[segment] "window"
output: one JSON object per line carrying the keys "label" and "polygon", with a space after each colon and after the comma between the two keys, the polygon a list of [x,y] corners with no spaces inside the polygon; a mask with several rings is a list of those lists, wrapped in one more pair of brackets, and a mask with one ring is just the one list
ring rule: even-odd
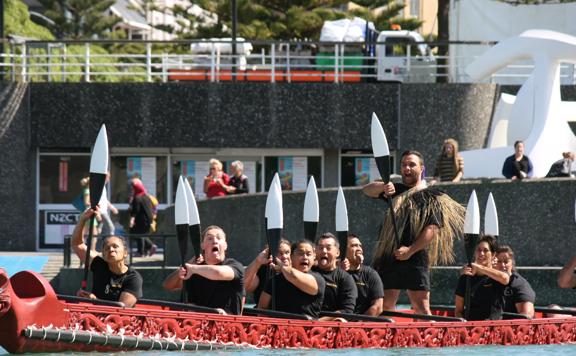
{"label": "window", "polygon": [[410,0],[409,5],[409,13],[411,17],[419,17],[420,15],[420,0]]}
{"label": "window", "polygon": [[81,194],[82,190],[80,183],[81,179],[89,175],[90,159],[90,155],[39,155],[39,162],[40,177],[39,182],[39,204],[70,204],[77,195]]}
{"label": "window", "polygon": [[149,194],[155,195],[161,204],[167,204],[167,156],[143,156],[127,155],[125,156],[112,156],[110,162],[111,177],[110,180],[110,201],[115,204],[127,204],[129,200],[130,189],[129,184],[129,180],[134,174],[138,174],[147,189]]}
{"label": "window", "polygon": [[[377,168],[375,161],[371,152],[364,150],[360,150],[358,151],[342,151],[340,160],[341,166],[341,186],[362,186],[377,179],[380,179],[380,175]],[[394,157],[392,154],[391,161],[391,166],[394,167]]]}
{"label": "window", "polygon": [[265,158],[265,186],[264,188],[267,192],[275,173],[279,172],[282,188],[284,190],[305,190],[307,186],[310,176],[314,176],[317,187],[321,187],[322,177],[322,157],[318,156],[270,156]]}

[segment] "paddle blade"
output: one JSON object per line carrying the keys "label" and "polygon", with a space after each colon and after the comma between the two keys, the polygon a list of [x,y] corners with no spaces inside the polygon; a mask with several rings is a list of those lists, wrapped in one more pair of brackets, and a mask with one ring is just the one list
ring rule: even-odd
{"label": "paddle blade", "polygon": [[188,203],[186,197],[185,185],[184,180],[182,176],[180,176],[177,187],[175,201],[175,224],[178,225],[184,224],[189,225],[190,218],[189,217],[189,212]]}
{"label": "paddle blade", "polygon": [[339,187],[338,192],[336,203],[336,230],[340,246],[340,255],[342,259],[345,257],[346,248],[348,231],[348,218],[346,202],[342,187]]}
{"label": "paddle blade", "polygon": [[487,200],[485,213],[484,220],[484,232],[488,235],[492,235],[496,237],[499,236],[499,231],[498,216],[496,206],[493,197],[492,193],[490,193]]}
{"label": "paddle blade", "polygon": [[304,221],[304,238],[310,241],[315,241],[317,232],[318,224],[319,223],[315,222]]}
{"label": "paddle blade", "polygon": [[[282,193],[278,179],[277,185],[274,181],[268,194],[268,198],[270,199],[268,207],[267,226],[267,230],[276,229],[283,229],[283,218],[282,197]],[[275,181],[278,176],[279,175],[275,174]]]}
{"label": "paddle blade", "polygon": [[275,189],[276,185],[280,186],[280,190],[281,189],[279,177],[278,173],[275,173],[275,174],[268,190],[268,193],[266,201],[265,210],[265,219],[267,219],[269,215],[270,207],[271,192]]}
{"label": "paddle blade", "polygon": [[318,195],[314,178],[315,177],[311,176],[308,185],[306,192],[304,204],[303,219],[304,222],[319,222],[319,208]]}
{"label": "paddle blade", "polygon": [[189,219],[188,204],[186,199],[186,195],[183,178],[184,177],[180,176],[176,192],[175,203],[175,220],[177,236],[179,247],[182,266],[186,262],[186,258],[188,251],[188,243]]}
{"label": "paddle blade", "polygon": [[107,137],[106,128],[103,123],[99,132],[93,147],[90,163],[90,173],[95,173],[106,174],[108,169],[108,141]]}
{"label": "paddle blade", "polygon": [[391,169],[390,168],[390,156],[389,149],[386,136],[378,118],[374,112],[372,116],[371,129],[371,139],[373,152],[377,167],[382,179],[385,183],[389,182],[390,178]]}
{"label": "paddle blade", "polygon": [[479,234],[480,230],[480,218],[479,207],[477,197],[475,189],[470,196],[467,207],[465,216],[464,229],[465,234]]}
{"label": "paddle blade", "polygon": [[194,254],[197,259],[201,254],[201,229],[200,224],[195,224],[193,225],[189,225],[188,228],[189,235],[192,245]]}
{"label": "paddle blade", "polygon": [[465,239],[465,250],[468,263],[472,263],[474,255],[474,251],[478,240],[480,228],[480,218],[478,202],[475,190],[471,195],[467,206],[464,225]]}
{"label": "paddle blade", "polygon": [[102,125],[97,137],[92,151],[90,163],[90,182],[89,184],[90,196],[91,209],[95,209],[101,198],[103,189],[105,184],[108,167],[108,140],[105,125]]}

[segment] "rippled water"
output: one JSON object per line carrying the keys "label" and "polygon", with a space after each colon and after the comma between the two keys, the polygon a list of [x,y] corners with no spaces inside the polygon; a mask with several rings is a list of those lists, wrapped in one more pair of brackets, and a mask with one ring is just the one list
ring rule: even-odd
{"label": "rippled water", "polygon": [[[409,348],[387,349],[350,349],[328,350],[260,350],[232,351],[217,351],[195,352],[195,355],[226,356],[278,356],[282,355],[297,356],[326,356],[330,355],[363,356],[412,355],[410,356],[437,355],[442,355],[455,356],[464,353],[468,356],[482,356],[486,355],[503,356],[523,356],[527,355],[534,356],[548,355],[561,356],[576,355],[576,344],[570,344],[568,345],[547,345],[525,346],[485,346],[463,347],[441,348]],[[141,351],[134,352],[102,353],[85,353],[84,355],[102,356],[119,354],[141,356],[167,356],[167,351],[155,351],[151,352]],[[190,355],[190,352],[170,352],[169,355],[177,356],[184,355]],[[64,355],[63,354],[32,354],[37,356],[56,355]],[[4,351],[0,348],[0,354]]]}

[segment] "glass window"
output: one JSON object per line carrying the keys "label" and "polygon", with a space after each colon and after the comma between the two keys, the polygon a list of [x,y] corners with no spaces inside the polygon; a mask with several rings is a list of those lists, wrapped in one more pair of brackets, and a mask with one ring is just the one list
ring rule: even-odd
{"label": "glass window", "polygon": [[83,156],[49,155],[39,155],[40,176],[39,183],[39,204],[70,204],[77,195],[81,194],[82,190],[80,180],[84,177],[89,175],[90,155]]}
{"label": "glass window", "polygon": [[283,190],[305,190],[310,176],[313,175],[318,188],[320,188],[322,183],[322,156],[270,156],[265,158],[264,171],[265,169],[265,191],[268,191],[270,185],[275,173],[279,173]]}
{"label": "glass window", "polygon": [[110,180],[110,202],[117,204],[128,203],[130,191],[129,181],[134,175],[138,175],[147,189],[149,194],[155,195],[161,204],[167,204],[167,157],[163,156],[130,156],[112,156],[110,162],[111,177]]}
{"label": "glass window", "polygon": [[[353,151],[349,152],[343,151],[340,161],[341,163],[341,186],[361,186],[380,178],[380,176],[372,154],[368,154],[364,151]],[[392,153],[391,158],[392,173],[394,170],[394,156]]]}
{"label": "glass window", "polygon": [[418,0],[410,0],[409,7],[410,5],[410,16],[415,17],[419,17],[420,13],[420,1]]}

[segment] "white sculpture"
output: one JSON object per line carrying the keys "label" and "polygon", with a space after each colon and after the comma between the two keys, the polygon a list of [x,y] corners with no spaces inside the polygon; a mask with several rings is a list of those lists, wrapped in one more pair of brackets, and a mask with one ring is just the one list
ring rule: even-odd
{"label": "white sculpture", "polygon": [[551,165],[565,151],[576,151],[576,137],[569,127],[568,120],[573,121],[576,111],[576,102],[561,101],[560,92],[560,62],[576,63],[576,37],[548,30],[529,30],[516,37],[502,41],[489,50],[467,67],[467,72],[472,78],[481,79],[490,75],[514,61],[532,59],[534,64],[534,69],[529,79],[522,85],[516,97],[504,93],[496,109],[487,148],[461,152],[466,164],[464,177],[502,177],[501,170],[505,158],[513,154],[515,140],[525,141],[525,153],[533,163],[534,169],[533,174],[535,178],[545,176]]}

